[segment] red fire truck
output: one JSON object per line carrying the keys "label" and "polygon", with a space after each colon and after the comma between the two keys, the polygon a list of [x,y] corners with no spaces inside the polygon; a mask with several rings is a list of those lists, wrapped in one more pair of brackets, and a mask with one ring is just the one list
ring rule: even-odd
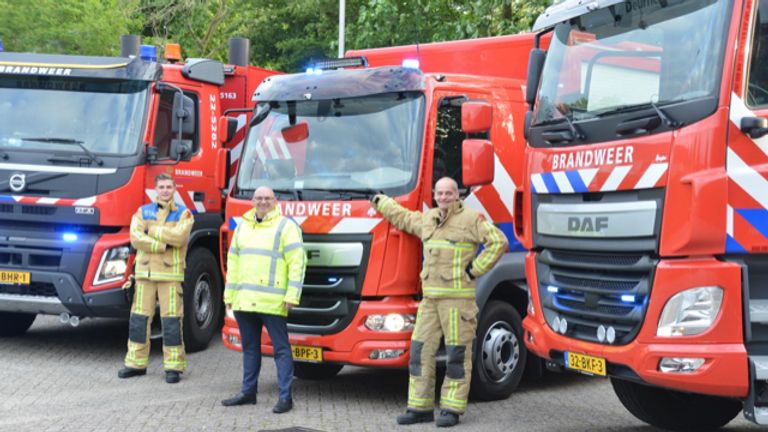
{"label": "red fire truck", "polygon": [[178,185],[176,200],[191,210],[195,218],[188,255],[184,290],[185,308],[184,335],[188,350],[202,350],[217,331],[222,318],[222,282],[218,263],[219,227],[223,221],[223,197],[229,181],[229,145],[233,147],[232,160],[237,160],[237,137],[228,142],[246,123],[246,114],[228,120],[221,115],[229,108],[243,108],[257,85],[272,72],[247,65],[248,40],[234,38],[230,43],[230,65],[202,58],[180,62],[180,50],[164,62],[157,62],[155,46],[140,46],[137,36],[123,37],[122,57],[96,57],[0,52],[0,336],[12,336],[26,332],[38,314],[54,314],[75,326],[82,317],[127,317],[130,306],[121,287],[131,272],[134,256],[129,244],[129,220],[138,207],[153,198],[155,176],[162,171],[174,175]]}
{"label": "red fire truck", "polygon": [[[288,316],[297,374],[301,378],[333,377],[345,364],[389,368],[407,368],[410,341],[420,294],[419,277],[422,256],[420,240],[395,229],[368,203],[374,193],[384,192],[409,209],[420,210],[431,208],[433,181],[445,175],[459,180],[464,202],[497,223],[512,240],[512,206],[507,199],[521,180],[520,162],[525,150],[522,129],[525,108],[522,91],[526,57],[534,39],[526,35],[353,52],[354,56],[365,55],[370,67],[361,67],[365,60],[355,56],[308,68],[307,73],[276,76],[265,81],[254,93],[255,113],[247,135],[242,161],[225,210],[228,223],[222,230],[222,240],[228,239],[243,213],[250,208],[249,198],[257,186],[266,185],[274,188],[282,211],[302,226],[308,262],[301,303]],[[520,382],[526,362],[521,323],[527,303],[522,247],[515,243],[494,270],[479,281],[477,299],[481,309],[475,355],[472,395],[481,399],[506,398]],[[237,323],[228,315],[223,332],[225,346],[241,350]],[[511,71],[500,66],[502,60],[521,59],[522,65]],[[263,350],[270,355],[272,348],[265,332]],[[429,72],[414,63],[420,59]]]}
{"label": "red fire truck", "polygon": [[526,263],[530,300],[524,338],[530,351],[548,360],[549,366],[609,377],[619,399],[634,416],[652,425],[675,430],[698,430],[721,427],[741,412],[755,423],[768,424],[768,150],[768,69],[761,66],[768,48],[768,1],[764,0],[564,1],[547,9],[534,25],[538,36],[552,36],[548,51],[533,49],[526,99],[531,108],[526,127],[528,142],[525,180],[516,193],[516,235],[530,251]]}

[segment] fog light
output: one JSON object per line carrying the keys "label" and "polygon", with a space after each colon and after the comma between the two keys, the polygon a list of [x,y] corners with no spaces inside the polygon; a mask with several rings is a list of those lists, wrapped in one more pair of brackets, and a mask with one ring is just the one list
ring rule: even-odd
{"label": "fog light", "polygon": [[689,373],[694,372],[700,368],[704,364],[705,360],[702,358],[687,358],[665,357],[659,362],[659,371],[666,373]]}
{"label": "fog light", "polygon": [[609,344],[613,344],[615,342],[616,336],[615,330],[612,326],[607,328],[606,333],[606,339]]}
{"label": "fog light", "polygon": [[365,321],[365,327],[372,331],[395,332],[409,331],[413,330],[415,322],[415,315],[411,314],[399,314],[394,313],[385,315],[377,314],[368,316]]}
{"label": "fog light", "polygon": [[239,347],[241,346],[241,342],[240,338],[234,335],[227,335],[227,340],[229,344]]}
{"label": "fog light", "polygon": [[375,360],[380,359],[391,359],[399,357],[404,354],[404,350],[400,349],[396,350],[390,349],[385,349],[383,350],[374,350],[369,353],[369,359]]}

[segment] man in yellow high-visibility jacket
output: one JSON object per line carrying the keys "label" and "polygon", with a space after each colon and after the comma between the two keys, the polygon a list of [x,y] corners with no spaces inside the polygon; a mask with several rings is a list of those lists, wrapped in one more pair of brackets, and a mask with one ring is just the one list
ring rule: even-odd
{"label": "man in yellow high-visibility jacket", "polygon": [[281,413],[291,410],[293,405],[291,388],[293,377],[293,359],[288,337],[287,318],[288,310],[300,302],[305,266],[305,256],[301,230],[296,222],[281,215],[273,191],[266,187],[260,187],[254,193],[252,200],[253,208],[246,213],[233,235],[227,259],[227,281],[224,294],[224,303],[233,311],[239,327],[243,352],[243,379],[241,391],[237,396],[221,401],[224,406],[256,404],[257,383],[261,365],[261,340],[262,326],[266,326],[274,349],[274,355],[278,376],[279,399],[272,412]]}
{"label": "man in yellow high-visibility jacket", "polygon": [[163,337],[164,366],[167,383],[177,383],[187,366],[182,332],[183,304],[182,282],[184,277],[187,244],[194,221],[192,214],[185,207],[174,202],[176,187],[174,179],[168,174],[162,173],[156,177],[157,202],[140,207],[131,220],[130,231],[131,244],[137,250],[135,278],[136,284],[129,324],[128,352],[125,358],[125,367],[118,372],[119,378],[127,378],[145,374],[150,350],[150,326],[159,299]]}
{"label": "man in yellow high-visibility jacket", "polygon": [[[452,178],[444,177],[436,182],[434,196],[438,206],[425,213],[405,209],[391,198],[381,195],[374,196],[373,205],[397,228],[422,239],[424,259],[421,277],[423,297],[418,310],[411,344],[409,368],[410,375],[407,412],[396,419],[400,425],[434,421],[435,355],[441,339],[444,335],[447,358],[445,379],[442,388],[440,402],[441,413],[436,422],[438,428],[456,425],[466,408],[472,368],[472,342],[475,336],[478,309],[475,298],[475,279],[489,271],[508,248],[508,241],[503,233],[479,213],[465,207],[459,197],[458,185]],[[485,247],[478,256],[477,251],[480,244]]]}

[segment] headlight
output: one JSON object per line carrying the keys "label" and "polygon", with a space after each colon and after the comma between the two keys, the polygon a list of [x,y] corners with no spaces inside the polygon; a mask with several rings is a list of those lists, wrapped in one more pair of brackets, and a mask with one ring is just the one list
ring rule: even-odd
{"label": "headlight", "polygon": [[722,302],[723,292],[722,288],[714,286],[709,286],[689,289],[676,294],[668,300],[662,312],[657,329],[657,336],[687,336],[700,334],[709,328],[717,317]]}
{"label": "headlight", "polygon": [[94,281],[94,285],[97,285],[124,279],[127,269],[127,263],[130,252],[129,246],[121,246],[115,248],[107,249],[102,256]]}
{"label": "headlight", "polygon": [[366,318],[365,325],[369,330],[378,331],[397,332],[413,330],[415,321],[415,315],[411,314],[401,314],[391,313],[393,314],[379,315],[381,314],[371,315]]}

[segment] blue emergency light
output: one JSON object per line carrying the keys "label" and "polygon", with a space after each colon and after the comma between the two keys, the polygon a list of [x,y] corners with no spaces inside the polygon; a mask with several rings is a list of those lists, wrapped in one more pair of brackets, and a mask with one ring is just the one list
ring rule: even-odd
{"label": "blue emergency light", "polygon": [[142,60],[155,62],[157,59],[157,47],[152,45],[140,45],[139,56]]}
{"label": "blue emergency light", "polygon": [[0,52],[3,52],[4,51],[2,39],[0,37]]}
{"label": "blue emergency light", "polygon": [[547,291],[551,293],[557,293],[559,292],[559,288],[555,286],[550,285],[548,286],[547,287]]}
{"label": "blue emergency light", "polygon": [[78,237],[76,233],[68,232],[66,232],[62,234],[62,239],[67,242],[73,242],[77,241]]}
{"label": "blue emergency light", "polygon": [[635,295],[626,294],[621,296],[621,301],[627,303],[635,303],[636,298]]}

